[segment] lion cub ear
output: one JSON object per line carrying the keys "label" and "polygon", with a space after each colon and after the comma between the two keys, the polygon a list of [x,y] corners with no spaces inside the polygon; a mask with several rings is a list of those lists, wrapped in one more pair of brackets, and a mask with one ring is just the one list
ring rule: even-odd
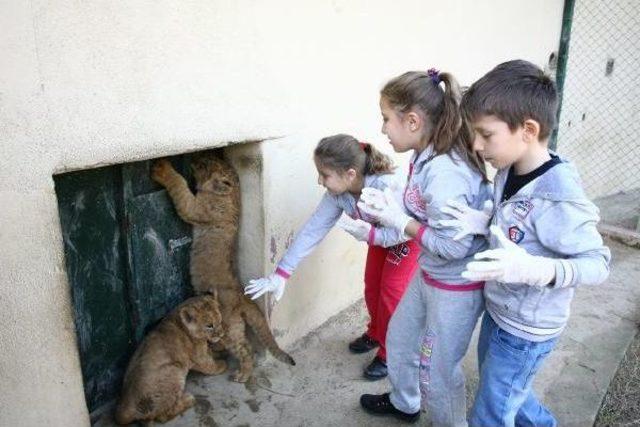
{"label": "lion cub ear", "polygon": [[196,317],[196,312],[195,308],[190,306],[186,306],[181,309],[179,313],[180,318],[184,325],[185,326],[190,329],[191,325]]}

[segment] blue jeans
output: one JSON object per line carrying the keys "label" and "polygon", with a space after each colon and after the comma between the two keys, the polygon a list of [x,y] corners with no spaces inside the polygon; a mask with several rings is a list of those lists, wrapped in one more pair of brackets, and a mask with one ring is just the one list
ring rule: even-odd
{"label": "blue jeans", "polygon": [[500,328],[486,311],[482,323],[478,345],[478,357],[480,380],[476,397],[469,421],[470,425],[476,427],[494,426],[551,427],[557,426],[557,422],[549,410],[544,407],[535,396],[532,390],[533,379],[545,359],[555,346],[558,337],[542,342],[533,342],[513,335]]}

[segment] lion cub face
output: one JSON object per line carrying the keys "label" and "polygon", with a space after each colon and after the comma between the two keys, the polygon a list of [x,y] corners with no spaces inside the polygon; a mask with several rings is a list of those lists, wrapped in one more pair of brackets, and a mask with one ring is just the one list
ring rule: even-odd
{"label": "lion cub face", "polygon": [[197,185],[198,191],[205,191],[222,196],[228,196],[238,191],[239,185],[239,179],[237,174],[231,165],[224,160],[212,154],[202,154],[192,161],[191,166]]}
{"label": "lion cub face", "polygon": [[193,302],[184,306],[179,309],[179,317],[182,324],[190,336],[196,340],[205,340],[212,343],[217,342],[224,336],[224,330],[222,324],[222,317],[220,313],[218,301],[212,296],[205,295]]}

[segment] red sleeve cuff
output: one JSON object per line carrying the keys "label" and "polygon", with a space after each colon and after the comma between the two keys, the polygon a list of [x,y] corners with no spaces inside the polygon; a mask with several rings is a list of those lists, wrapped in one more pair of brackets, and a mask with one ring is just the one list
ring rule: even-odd
{"label": "red sleeve cuff", "polygon": [[276,274],[284,278],[285,279],[289,279],[289,278],[291,274],[282,269],[283,268],[278,267],[275,271],[275,275]]}
{"label": "red sleeve cuff", "polygon": [[421,244],[423,235],[427,229],[428,228],[424,225],[421,225],[416,236],[415,237],[415,241],[416,239],[418,243]]}
{"label": "red sleeve cuff", "polygon": [[369,245],[374,245],[375,241],[375,228],[372,224],[371,227],[369,231],[368,242]]}

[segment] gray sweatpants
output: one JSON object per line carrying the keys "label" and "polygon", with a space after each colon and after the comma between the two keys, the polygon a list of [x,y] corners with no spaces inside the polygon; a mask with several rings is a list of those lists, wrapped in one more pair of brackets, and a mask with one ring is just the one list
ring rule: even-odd
{"label": "gray sweatpants", "polygon": [[387,353],[388,377],[392,385],[390,400],[397,409],[409,413],[417,412],[421,406],[421,398],[428,411],[433,426],[466,426],[466,400],[462,360],[466,352],[476,323],[484,308],[482,290],[462,291],[445,290],[425,284],[421,272],[417,273],[407,289],[390,321],[387,336]]}

